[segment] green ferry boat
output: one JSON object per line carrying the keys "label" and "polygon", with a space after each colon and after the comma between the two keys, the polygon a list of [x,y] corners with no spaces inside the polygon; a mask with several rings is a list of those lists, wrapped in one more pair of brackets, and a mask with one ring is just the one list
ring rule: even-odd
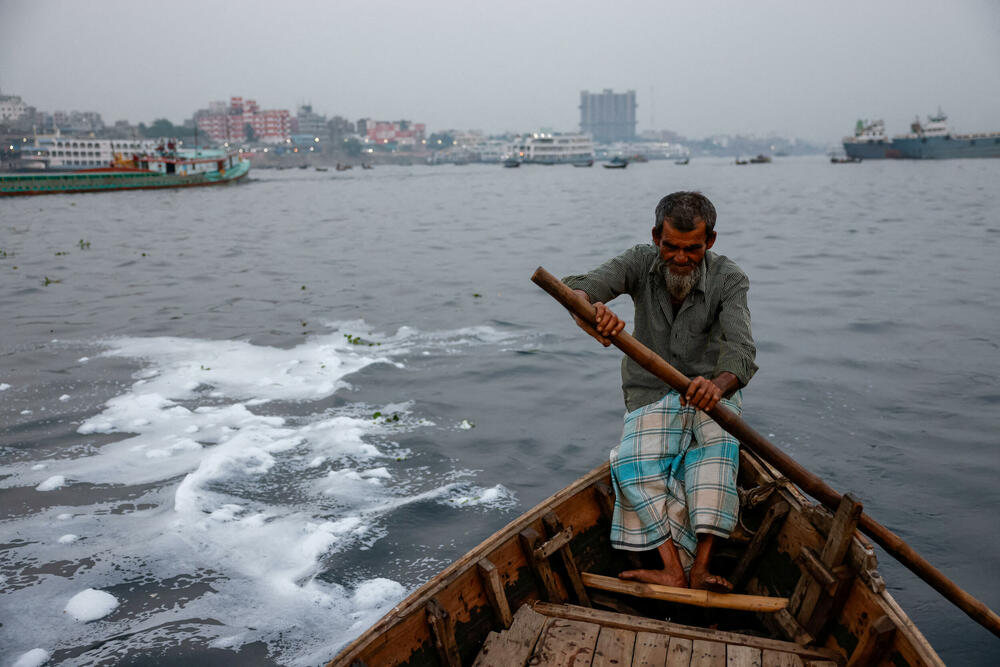
{"label": "green ferry boat", "polygon": [[118,154],[110,166],[83,170],[24,173],[0,174],[0,196],[30,195],[138,189],[153,189],[217,185],[235,182],[249,174],[250,162],[241,158],[238,152],[213,149],[183,150],[173,149],[172,145],[161,150],[135,155],[128,159]]}

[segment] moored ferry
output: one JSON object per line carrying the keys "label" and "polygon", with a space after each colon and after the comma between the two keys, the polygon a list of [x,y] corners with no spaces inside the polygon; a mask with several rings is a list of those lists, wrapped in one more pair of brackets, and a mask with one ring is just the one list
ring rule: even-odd
{"label": "moored ferry", "polygon": [[249,160],[241,160],[238,152],[213,149],[177,149],[172,141],[158,145],[154,150],[134,153],[128,158],[117,152],[109,166],[91,168],[72,171],[48,170],[44,172],[4,174],[0,175],[0,196],[68,193],[133,189],[153,189],[215,185],[234,182],[247,175],[250,168]]}
{"label": "moored ferry", "polygon": [[521,162],[531,164],[570,164],[585,163],[594,159],[594,148],[591,136],[583,134],[536,132],[531,134],[520,136],[513,141],[511,148],[513,156]]}

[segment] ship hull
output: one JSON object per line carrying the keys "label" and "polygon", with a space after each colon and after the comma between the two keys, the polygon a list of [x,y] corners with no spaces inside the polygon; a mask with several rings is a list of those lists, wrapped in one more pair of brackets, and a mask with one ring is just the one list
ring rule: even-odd
{"label": "ship hull", "polygon": [[892,146],[899,151],[903,159],[944,159],[967,158],[993,158],[1000,157],[1000,132],[987,135],[965,135],[922,137],[897,137],[893,139]]}
{"label": "ship hull", "polygon": [[876,140],[870,141],[843,141],[844,151],[848,157],[864,160],[883,159],[891,159],[903,157],[896,149],[893,141]]}
{"label": "ship hull", "polygon": [[167,174],[137,170],[100,170],[75,172],[18,174],[0,175],[0,196],[35,195],[142,189],[157,189],[219,185],[238,181],[249,173],[249,161],[240,161],[228,170],[186,174]]}

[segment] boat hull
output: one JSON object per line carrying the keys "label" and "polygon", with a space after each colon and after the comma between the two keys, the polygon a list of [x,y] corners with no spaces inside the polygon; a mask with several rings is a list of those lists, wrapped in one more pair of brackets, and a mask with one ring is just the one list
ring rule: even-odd
{"label": "boat hull", "polygon": [[[546,500],[493,535],[404,600],[330,662],[328,667],[472,664],[492,633],[507,626],[511,612],[544,599],[558,604],[574,598],[579,604],[599,603],[598,594],[592,592],[590,602],[581,599],[567,565],[556,556],[548,576],[538,569],[537,556],[568,530],[569,559],[583,572],[615,576],[622,570],[635,568],[624,552],[610,548],[609,536],[612,501],[609,469],[607,463]],[[837,587],[836,608],[817,632],[816,650],[845,661],[854,656],[871,665],[944,666],[932,647],[890,596],[877,572],[874,549],[860,533],[854,532],[841,571],[851,577]],[[740,487],[751,491],[772,487],[764,502],[742,507],[741,523],[765,536],[766,544],[740,577],[744,592],[772,597],[790,597],[800,579],[807,581],[800,554],[822,552],[834,517],[827,511],[810,505],[796,488],[780,482],[775,471],[754,455],[741,450]],[[648,618],[702,619],[685,627],[730,623],[739,630],[756,621],[782,640],[788,641],[766,613],[711,611],[707,618],[673,603],[643,600]],[[892,628],[880,657],[867,661],[854,654],[870,644],[871,627],[877,621]],[[717,547],[719,555],[740,545],[732,539]],[[767,517],[780,507],[783,518],[767,525]]]}
{"label": "boat hull", "polygon": [[52,173],[8,174],[0,175],[0,196],[36,195],[125,190],[175,188],[219,185],[238,181],[249,173],[250,163],[244,159],[225,171],[214,171],[191,174],[168,174],[139,170],[99,170]]}

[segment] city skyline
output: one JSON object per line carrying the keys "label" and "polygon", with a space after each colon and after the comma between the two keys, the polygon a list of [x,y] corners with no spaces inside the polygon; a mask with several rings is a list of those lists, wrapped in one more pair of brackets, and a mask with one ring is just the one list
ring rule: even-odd
{"label": "city skyline", "polygon": [[691,138],[722,134],[771,134],[830,142],[850,133],[857,118],[884,118],[890,134],[904,132],[913,118],[944,108],[958,132],[991,131],[1000,128],[1000,97],[980,92],[1000,88],[1000,5],[984,0],[958,1],[941,14],[939,4],[892,1],[870,6],[854,0],[829,7],[806,7],[782,0],[746,6],[733,2],[666,5],[626,1],[613,11],[563,3],[487,2],[473,9],[451,1],[412,6],[377,0],[358,7],[303,1],[277,5],[256,1],[208,5],[178,0],[167,15],[152,4],[102,0],[90,4],[9,2],[0,5],[0,23],[10,29],[0,44],[0,92],[22,96],[26,103],[47,111],[70,109],[99,111],[108,123],[123,118],[135,123],[164,118],[179,124],[208,101],[249,94],[266,108],[295,110],[303,102],[328,116],[414,119],[433,129],[478,129],[490,134],[546,128],[573,132],[580,127],[580,91],[636,90],[638,131],[669,129]]}

